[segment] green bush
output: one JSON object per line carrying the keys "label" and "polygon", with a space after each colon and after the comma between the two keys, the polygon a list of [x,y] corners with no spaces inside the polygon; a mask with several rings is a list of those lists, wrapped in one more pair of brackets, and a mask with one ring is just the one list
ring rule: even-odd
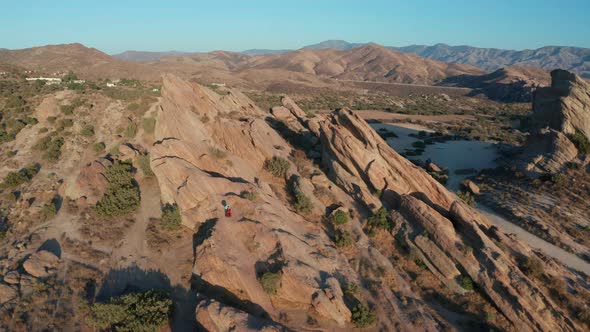
{"label": "green bush", "polygon": [[266,161],[264,166],[266,170],[270,172],[274,176],[280,178],[284,178],[289,170],[290,169],[290,165],[289,161],[281,157],[275,156],[270,159]]}
{"label": "green bush", "polygon": [[331,216],[331,220],[333,224],[338,225],[342,225],[347,223],[349,219],[347,214],[343,211],[342,210],[338,210]]}
{"label": "green bush", "polygon": [[53,116],[49,116],[47,119],[47,121],[51,124],[53,124],[57,119],[57,117]]}
{"label": "green bush", "polygon": [[61,119],[58,123],[58,126],[62,128],[68,128],[73,126],[73,120],[70,118],[63,118],[65,119]]}
{"label": "green bush", "polygon": [[461,278],[461,282],[460,284],[462,288],[469,291],[473,291],[475,287],[475,285],[473,281],[469,276],[463,275]]}
{"label": "green bush", "polygon": [[295,196],[295,207],[298,212],[306,213],[310,213],[311,212],[313,208],[313,204],[310,199],[310,198],[305,195],[301,192],[298,192]]}
{"label": "green bush", "polygon": [[140,202],[139,190],[135,184],[133,173],[133,168],[130,162],[116,161],[106,172],[105,176],[108,182],[106,193],[96,205],[95,210],[99,216],[106,217],[112,217],[125,215],[133,211],[139,206]]}
{"label": "green bush", "polygon": [[462,200],[467,204],[471,206],[476,206],[475,198],[473,196],[470,192],[466,191],[459,190],[457,193],[458,197]]}
{"label": "green bush", "polygon": [[590,143],[583,133],[576,131],[575,133],[569,136],[570,139],[574,144],[578,150],[580,154],[589,154],[590,152]]}
{"label": "green bush", "polygon": [[55,216],[57,214],[58,210],[58,204],[59,200],[58,197],[54,197],[50,202],[44,204],[41,211],[41,218],[44,220],[48,220]]}
{"label": "green bush", "polygon": [[97,153],[104,151],[104,150],[106,147],[105,143],[103,142],[98,142],[93,145],[93,151]]}
{"label": "green bush", "polygon": [[9,172],[5,177],[0,185],[0,188],[4,189],[17,187],[22,184],[28,182],[38,173],[39,169],[38,165],[34,164],[22,169],[17,172]]}
{"label": "green bush", "polygon": [[523,267],[524,272],[528,275],[533,277],[537,277],[543,274],[544,272],[544,268],[543,263],[541,260],[534,256],[528,256],[524,262]]}
{"label": "green bush", "polygon": [[87,125],[81,130],[80,134],[83,136],[87,137],[91,137],[95,135],[94,127],[91,125]]}
{"label": "green bush", "polygon": [[125,128],[124,133],[125,137],[129,138],[130,139],[135,137],[137,133],[137,126],[135,123],[131,123]]}
{"label": "green bush", "polygon": [[389,219],[387,210],[383,207],[381,207],[378,211],[368,218],[367,225],[371,228],[378,228],[388,230],[390,230],[392,227],[391,221]]}
{"label": "green bush", "polygon": [[150,118],[143,118],[142,121],[142,125],[143,129],[146,133],[150,133],[150,134],[154,132],[156,123],[156,119],[152,117],[148,117]]}
{"label": "green bush", "polygon": [[343,287],[343,291],[344,295],[351,297],[354,297],[360,293],[360,287],[358,284],[354,283],[346,283],[344,289]]}
{"label": "green bush", "polygon": [[153,178],[155,175],[152,170],[151,168],[150,161],[150,157],[149,153],[144,153],[146,154],[141,153],[143,154],[138,155],[136,159],[139,167],[142,171],[145,177],[148,178]]}
{"label": "green bush", "polygon": [[15,156],[18,152],[18,150],[11,150],[7,152],[7,156],[10,157],[11,157]]}
{"label": "green bush", "polygon": [[53,137],[49,135],[38,140],[33,147],[33,149],[43,152],[42,158],[49,161],[54,162],[60,159],[61,153],[61,149],[64,144],[64,140],[63,137]]}
{"label": "green bush", "polygon": [[87,319],[89,324],[99,330],[112,331],[124,331],[153,332],[158,331],[167,323],[172,312],[173,305],[169,296],[162,292],[157,290],[148,290],[150,291],[139,293],[133,293],[118,297],[111,298],[108,303],[96,303],[91,306],[90,310],[90,314]]}
{"label": "green bush", "polygon": [[111,147],[110,150],[107,152],[111,155],[116,156],[116,155],[120,154],[120,149],[119,151],[120,144],[118,143]]}
{"label": "green bush", "polygon": [[259,279],[259,281],[262,287],[266,293],[272,295],[277,293],[281,285],[281,280],[282,276],[280,272],[275,273],[271,272],[265,272]]}
{"label": "green bush", "polygon": [[162,212],[161,223],[163,228],[171,230],[176,230],[180,228],[182,222],[180,210],[175,202],[174,204],[167,203],[162,207]]}
{"label": "green bush", "polygon": [[371,326],[375,323],[377,319],[376,315],[373,310],[371,310],[368,306],[358,303],[352,310],[352,320],[357,328],[365,328]]}
{"label": "green bush", "polygon": [[334,242],[337,247],[340,248],[351,246],[354,242],[351,235],[348,231],[344,230],[346,231],[338,231],[336,232]]}
{"label": "green bush", "polygon": [[240,197],[251,201],[255,201],[256,200],[258,196],[256,192],[244,191],[243,190],[240,194]]}

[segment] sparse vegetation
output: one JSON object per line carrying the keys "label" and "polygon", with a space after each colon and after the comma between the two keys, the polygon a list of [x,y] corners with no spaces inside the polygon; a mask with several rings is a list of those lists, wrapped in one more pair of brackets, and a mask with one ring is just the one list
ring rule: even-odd
{"label": "sparse vegetation", "polygon": [[133,168],[130,162],[115,161],[115,163],[107,170],[105,175],[108,182],[107,190],[104,196],[95,206],[95,210],[99,216],[106,217],[113,217],[125,215],[135,210],[140,204],[139,190],[136,185],[133,174]]}
{"label": "sparse vegetation", "polygon": [[22,169],[17,172],[9,172],[5,177],[0,185],[0,189],[6,189],[15,188],[19,186],[24,183],[29,182],[39,171],[39,165],[35,164]]}
{"label": "sparse vegetation", "polygon": [[531,255],[531,256],[527,257],[523,264],[523,269],[526,274],[532,277],[538,277],[544,273],[544,269],[542,261],[536,257]]}
{"label": "sparse vegetation", "polygon": [[389,230],[393,227],[392,226],[390,219],[389,219],[387,210],[383,207],[376,212],[371,216],[368,219],[367,224],[371,230],[372,229],[375,228]]}
{"label": "sparse vegetation", "polygon": [[341,210],[337,210],[331,217],[331,220],[333,224],[338,225],[342,225],[347,223],[349,218],[348,219],[348,215],[343,211]]}
{"label": "sparse vegetation", "polygon": [[476,206],[476,202],[475,199],[471,193],[467,191],[466,191],[461,190],[457,191],[457,196],[467,204],[471,206]]}
{"label": "sparse vegetation", "polygon": [[124,133],[125,137],[129,139],[133,138],[136,136],[137,132],[137,126],[135,123],[131,123],[125,128]]}
{"label": "sparse vegetation", "polygon": [[227,153],[224,151],[214,147],[210,147],[208,150],[211,156],[216,159],[223,159],[227,157]]}
{"label": "sparse vegetation", "polygon": [[334,242],[337,247],[340,248],[351,246],[354,242],[350,233],[346,230],[343,231],[337,230],[335,234]]}
{"label": "sparse vegetation", "polygon": [[167,322],[172,312],[172,300],[162,291],[154,290],[140,293],[133,293],[109,299],[108,303],[96,303],[91,306],[88,321],[89,324],[99,330],[108,331],[158,331]]}
{"label": "sparse vegetation", "polygon": [[309,213],[311,212],[313,208],[313,204],[311,200],[311,199],[301,192],[297,192],[295,196],[295,207],[298,212],[305,213]]}
{"label": "sparse vegetation", "polygon": [[280,288],[282,275],[280,272],[265,272],[260,276],[259,281],[262,287],[267,294],[272,295],[276,294]]}
{"label": "sparse vegetation", "polygon": [[143,129],[146,133],[150,134],[154,132],[156,123],[156,119],[152,117],[147,117],[149,118],[143,118],[142,121],[142,125]]}
{"label": "sparse vegetation", "polygon": [[280,178],[284,178],[289,170],[290,169],[290,165],[289,161],[281,157],[275,156],[265,162],[265,169],[270,172],[274,176]]}
{"label": "sparse vegetation", "polygon": [[91,137],[95,135],[94,126],[90,125],[86,125],[81,131],[80,134],[85,137]]}
{"label": "sparse vegetation", "polygon": [[255,201],[256,200],[258,196],[256,192],[247,191],[243,191],[240,193],[240,197],[251,201]]}
{"label": "sparse vegetation", "polygon": [[162,227],[169,230],[178,230],[181,226],[182,220],[180,210],[176,203],[171,204],[167,202],[162,208],[162,212],[161,223]]}
{"label": "sparse vegetation", "polygon": [[377,319],[375,312],[367,306],[359,302],[352,310],[352,320],[357,328],[364,328],[374,325]]}
{"label": "sparse vegetation", "polygon": [[150,157],[149,153],[142,153],[137,156],[136,160],[139,167],[142,171],[143,175],[147,178],[153,178],[155,175],[152,170],[150,164]]}
{"label": "sparse vegetation", "polygon": [[101,152],[105,150],[106,146],[104,142],[98,142],[93,145],[93,151],[97,153]]}
{"label": "sparse vegetation", "polygon": [[461,278],[460,286],[464,289],[468,291],[473,291],[475,287],[475,285],[473,281],[469,276],[465,275],[464,274]]}
{"label": "sparse vegetation", "polygon": [[58,210],[59,201],[59,197],[55,196],[51,201],[44,204],[41,211],[41,217],[43,220],[47,220],[52,218],[57,214]]}
{"label": "sparse vegetation", "polygon": [[575,133],[569,136],[570,139],[574,144],[578,150],[579,154],[589,154],[590,152],[590,141],[585,137],[583,133],[576,131]]}

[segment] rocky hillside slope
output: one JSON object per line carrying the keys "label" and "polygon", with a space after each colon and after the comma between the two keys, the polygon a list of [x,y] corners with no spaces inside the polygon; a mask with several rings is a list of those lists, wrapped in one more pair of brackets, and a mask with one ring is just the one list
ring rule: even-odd
{"label": "rocky hillside slope", "polygon": [[[481,215],[449,192],[422,170],[397,154],[366,122],[345,109],[326,116],[307,117],[288,97],[269,115],[256,107],[237,91],[229,90],[219,94],[171,76],[164,76],[163,97],[157,116],[156,136],[151,163],[161,188],[162,200],[179,206],[186,226],[197,231],[193,276],[196,289],[204,298],[197,308],[197,316],[202,326],[213,331],[235,325],[239,329],[253,327],[240,325],[249,320],[254,321],[257,327],[304,329],[319,326],[324,328],[347,327],[359,322],[358,313],[363,303],[368,303],[378,318],[376,325],[389,330],[436,330],[452,324],[444,313],[431,306],[420,291],[415,291],[402,264],[388,259],[392,243],[397,243],[426,265],[433,277],[451,293],[465,294],[460,280],[473,280],[482,296],[516,329],[551,331],[572,331],[579,328],[536,282],[523,273],[515,258],[531,256],[531,250],[491,227]],[[224,217],[223,202],[230,202],[234,213],[231,218]],[[347,285],[361,286],[355,295],[346,294]],[[312,163],[299,150],[302,146],[315,147],[308,151]],[[348,222],[335,222],[336,214],[345,215]],[[375,242],[364,233],[380,236]],[[556,268],[566,274],[570,274],[555,264]]]}
{"label": "rocky hillside slope", "polygon": [[[167,73],[162,79],[161,96],[134,100],[116,100],[100,92],[48,91],[26,114],[37,117],[2,145],[1,221],[7,239],[0,247],[0,325],[9,330],[113,330],[148,325],[152,331],[167,324],[174,330],[243,331],[263,330],[278,331],[335,331],[357,329],[397,331],[483,330],[530,331],[575,331],[583,329],[588,277],[570,269],[490,225],[486,219],[418,167],[399,155],[361,118],[345,108],[323,115],[306,114],[286,95],[270,110],[262,110],[238,90],[221,87],[212,90]],[[124,307],[133,297],[157,289],[165,294]],[[562,288],[577,295],[564,307]],[[47,133],[39,143],[30,139],[37,133]],[[548,286],[546,279],[563,286],[556,291]],[[146,319],[142,310],[156,313]],[[225,214],[228,203],[233,214]],[[146,86],[142,93],[154,92]]]}

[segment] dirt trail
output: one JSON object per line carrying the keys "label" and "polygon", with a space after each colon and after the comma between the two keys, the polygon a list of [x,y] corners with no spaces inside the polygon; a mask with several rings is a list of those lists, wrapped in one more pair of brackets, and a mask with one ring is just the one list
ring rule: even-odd
{"label": "dirt trail", "polygon": [[502,229],[506,233],[513,233],[522,241],[526,243],[533,248],[541,250],[546,254],[561,262],[565,265],[571,268],[582,272],[590,276],[590,264],[586,262],[577,256],[562,249],[538,237],[501,217],[485,206],[479,205],[478,208],[482,214],[484,214],[492,224]]}

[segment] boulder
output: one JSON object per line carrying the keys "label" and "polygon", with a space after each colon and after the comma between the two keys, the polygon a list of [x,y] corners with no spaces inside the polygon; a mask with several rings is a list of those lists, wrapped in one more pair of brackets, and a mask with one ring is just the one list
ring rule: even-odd
{"label": "boulder", "polygon": [[56,272],[56,269],[59,259],[56,255],[46,250],[42,250],[37,252],[32,255],[23,263],[23,267],[27,273],[34,277],[39,278],[43,278],[48,276]]}
{"label": "boulder", "polygon": [[74,183],[68,184],[66,186],[66,196],[73,200],[77,200],[83,197],[85,198],[84,203],[90,205],[95,205],[103,196],[106,191],[108,181],[106,180],[105,173],[108,168],[112,165],[112,160],[105,158],[99,158],[82,168]]}
{"label": "boulder", "polygon": [[17,271],[11,271],[5,274],[3,279],[4,281],[5,282],[9,284],[19,284],[20,280],[20,273]]}
{"label": "boulder", "polygon": [[464,190],[466,190],[472,194],[477,195],[481,194],[480,193],[480,188],[472,181],[467,179],[463,181],[462,180],[461,185]]}
{"label": "boulder", "polygon": [[443,172],[443,169],[442,169],[438,166],[432,162],[429,163],[425,165],[426,169],[431,172],[437,172],[435,173]]}
{"label": "boulder", "polygon": [[247,332],[261,331],[268,332],[277,332],[290,331],[289,329],[274,322],[257,317],[235,308],[223,304],[214,300],[203,300],[196,306],[196,319],[203,329],[207,331],[224,331]]}
{"label": "boulder", "polygon": [[291,111],[287,108],[283,106],[275,106],[277,107],[272,107],[271,112],[275,118],[280,119],[286,119],[290,117],[291,117]]}
{"label": "boulder", "polygon": [[11,286],[6,284],[0,283],[0,304],[3,304],[12,300],[16,298],[18,294],[17,289],[13,286]]}

